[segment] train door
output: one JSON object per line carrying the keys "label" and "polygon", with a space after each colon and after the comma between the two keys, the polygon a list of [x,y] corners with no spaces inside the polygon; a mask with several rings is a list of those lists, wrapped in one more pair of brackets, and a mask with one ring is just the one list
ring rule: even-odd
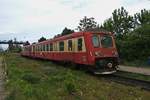
{"label": "train door", "polygon": [[83,35],[82,37],[75,38],[74,43],[74,52],[73,56],[74,54],[73,58],[76,64],[77,63],[82,64],[86,64],[87,63],[86,52],[85,43]]}
{"label": "train door", "polygon": [[93,63],[94,59],[92,55],[93,55],[93,51],[91,41],[91,35],[92,37],[91,33],[85,33],[84,36],[84,41],[85,55],[85,64],[92,65],[93,65]]}
{"label": "train door", "polygon": [[68,53],[68,57],[67,55],[68,59],[67,57],[68,61],[73,61],[74,59],[73,60],[74,55],[73,57],[74,53],[74,39],[69,39],[67,42],[67,48],[66,49],[68,50],[66,50]]}

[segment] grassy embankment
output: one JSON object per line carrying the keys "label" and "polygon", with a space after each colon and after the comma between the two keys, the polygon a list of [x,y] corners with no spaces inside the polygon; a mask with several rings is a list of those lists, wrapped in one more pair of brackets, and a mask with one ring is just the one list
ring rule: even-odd
{"label": "grassy embankment", "polygon": [[24,58],[20,56],[17,54],[8,54],[4,56],[7,64],[8,72],[8,80],[6,84],[6,88],[9,93],[7,100],[136,100],[134,99],[141,100],[149,100],[150,96],[150,92],[142,90],[136,87],[127,86],[119,84],[113,82],[109,82],[105,80],[101,77],[97,77],[87,74],[82,71],[70,69],[59,65],[54,64],[49,61],[34,60],[32,59]]}

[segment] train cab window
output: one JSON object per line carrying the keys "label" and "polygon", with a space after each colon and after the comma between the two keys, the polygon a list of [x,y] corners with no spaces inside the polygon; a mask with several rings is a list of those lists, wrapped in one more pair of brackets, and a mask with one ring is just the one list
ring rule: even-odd
{"label": "train cab window", "polygon": [[82,51],[82,38],[79,38],[78,41],[78,51]]}
{"label": "train cab window", "polygon": [[93,35],[92,40],[93,46],[95,47],[99,47],[99,42],[100,44],[99,40],[99,36],[97,35]]}
{"label": "train cab window", "polygon": [[59,49],[60,51],[64,51],[64,42],[59,42]]}
{"label": "train cab window", "polygon": [[112,37],[107,35],[103,35],[105,36],[101,36],[101,41],[102,47],[107,48],[112,47],[113,46]]}
{"label": "train cab window", "polygon": [[68,51],[72,51],[72,40],[68,40]]}
{"label": "train cab window", "polygon": [[50,47],[50,51],[53,51],[53,44],[51,42]]}

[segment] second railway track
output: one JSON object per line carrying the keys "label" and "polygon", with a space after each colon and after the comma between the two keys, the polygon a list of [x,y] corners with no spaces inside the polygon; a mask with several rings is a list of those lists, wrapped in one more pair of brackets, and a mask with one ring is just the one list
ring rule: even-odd
{"label": "second railway track", "polygon": [[140,88],[145,90],[150,91],[150,81],[147,81],[136,79],[123,76],[120,76],[118,75],[113,74],[111,75],[104,76],[105,79],[111,81],[112,81],[123,84],[133,86],[140,87]]}

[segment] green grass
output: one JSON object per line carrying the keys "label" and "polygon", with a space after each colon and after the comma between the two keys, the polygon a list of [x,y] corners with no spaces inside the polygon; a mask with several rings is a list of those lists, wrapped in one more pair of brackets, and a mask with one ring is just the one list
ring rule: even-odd
{"label": "green grass", "polygon": [[63,67],[59,65],[54,64],[49,61],[36,60],[22,57],[18,54],[12,54],[10,53],[5,55],[5,59],[7,64],[8,72],[8,80],[6,84],[6,88],[9,93],[7,100],[149,100],[150,96],[150,92],[142,90],[141,90],[137,87],[126,86],[112,82],[109,82],[102,78],[104,77],[96,77],[79,70],[74,70],[70,68],[67,67]]}

